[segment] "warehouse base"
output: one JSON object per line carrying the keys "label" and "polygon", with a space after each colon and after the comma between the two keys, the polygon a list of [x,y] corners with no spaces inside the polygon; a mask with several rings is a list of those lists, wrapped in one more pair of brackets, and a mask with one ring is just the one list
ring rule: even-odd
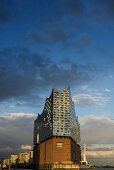
{"label": "warehouse base", "polygon": [[39,168],[37,169],[42,170],[56,170],[59,169],[57,170],[61,169],[70,170],[70,169],[74,170],[72,169],[79,170],[79,164],[67,163],[55,163],[53,164],[44,164],[46,165],[42,164],[44,165],[39,165]]}
{"label": "warehouse base", "polygon": [[81,160],[81,152],[80,145],[79,145],[74,141],[70,138],[66,137],[55,136],[57,137],[53,137],[39,144],[34,146],[33,152],[34,154],[33,158],[34,164],[34,168],[39,169],[79,169],[79,163]]}

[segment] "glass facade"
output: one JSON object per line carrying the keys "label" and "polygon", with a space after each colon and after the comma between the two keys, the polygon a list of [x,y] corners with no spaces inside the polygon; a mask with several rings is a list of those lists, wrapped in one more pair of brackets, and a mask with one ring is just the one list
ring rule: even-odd
{"label": "glass facade", "polygon": [[74,104],[71,97],[70,91],[70,87],[69,86],[62,90],[57,90],[53,89],[51,94],[49,98],[46,98],[45,106],[41,115],[38,114],[38,116],[36,120],[34,122],[34,144],[36,144],[46,140],[47,139],[53,136],[65,136],[70,137],[74,140],[79,144],[80,144],[80,125],[79,123],[78,118],[75,113]]}

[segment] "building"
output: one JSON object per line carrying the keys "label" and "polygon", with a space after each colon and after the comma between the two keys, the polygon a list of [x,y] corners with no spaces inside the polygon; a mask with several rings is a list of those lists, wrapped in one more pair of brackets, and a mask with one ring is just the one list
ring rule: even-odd
{"label": "building", "polygon": [[33,162],[33,150],[30,150],[29,153],[29,163],[32,164]]}
{"label": "building", "polygon": [[11,159],[4,159],[3,162],[3,166],[9,166],[11,161]]}
{"label": "building", "polygon": [[19,153],[18,158],[18,164],[32,164],[33,162],[33,150],[28,151],[30,152]]}
{"label": "building", "polygon": [[39,113],[38,116],[34,123],[34,145],[40,143],[53,136],[65,136],[70,137],[74,140],[79,144],[80,144],[80,125],[78,121],[78,117],[76,117],[74,108],[74,104],[72,101],[70,93],[70,88],[69,86],[63,90],[60,91],[53,89],[51,94],[50,97],[46,98],[44,109],[41,115]]}
{"label": "building", "polygon": [[18,164],[24,164],[27,158],[27,152],[23,153],[19,153],[18,162]]}
{"label": "building", "polygon": [[84,147],[83,156],[83,160],[81,162],[82,165],[88,165],[88,162],[86,158],[86,144],[84,142]]}
{"label": "building", "polygon": [[11,164],[13,164],[13,165],[17,163],[18,159],[18,155],[11,155]]}
{"label": "building", "polygon": [[53,89],[51,94],[50,97],[46,98],[45,106],[41,115],[39,113],[37,118],[34,122],[34,164],[41,165],[47,164],[51,165],[55,163],[66,163],[68,164],[77,163],[81,160],[80,141],[80,125],[78,119],[78,118],[75,113],[74,104],[71,97],[70,91],[70,87],[69,86],[62,90],[57,90]]}
{"label": "building", "polygon": [[20,155],[11,155],[11,158],[9,159],[2,159],[2,162],[1,160],[3,167],[9,166],[10,165],[15,167],[16,166],[20,166],[18,167],[25,166],[25,167],[28,166],[29,168],[33,166],[33,150],[31,149],[30,148],[28,152],[20,153],[18,154]]}
{"label": "building", "polygon": [[87,169],[94,168],[94,166],[93,165],[88,163],[86,156],[86,144],[84,143],[83,157],[83,159],[84,160],[80,161],[80,169]]}
{"label": "building", "polygon": [[25,152],[25,163],[28,164],[32,164],[33,162],[33,150],[28,151],[30,152]]}

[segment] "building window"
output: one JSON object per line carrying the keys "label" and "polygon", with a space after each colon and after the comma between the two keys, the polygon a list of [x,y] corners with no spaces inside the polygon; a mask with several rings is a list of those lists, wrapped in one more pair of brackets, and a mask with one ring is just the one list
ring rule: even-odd
{"label": "building window", "polygon": [[57,142],[57,147],[63,147],[63,143],[61,142]]}

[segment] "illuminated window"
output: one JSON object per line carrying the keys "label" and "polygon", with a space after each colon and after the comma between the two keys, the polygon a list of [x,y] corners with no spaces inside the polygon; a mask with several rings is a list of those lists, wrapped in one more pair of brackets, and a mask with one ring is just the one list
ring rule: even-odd
{"label": "illuminated window", "polygon": [[61,142],[57,142],[57,147],[63,147],[63,143]]}

